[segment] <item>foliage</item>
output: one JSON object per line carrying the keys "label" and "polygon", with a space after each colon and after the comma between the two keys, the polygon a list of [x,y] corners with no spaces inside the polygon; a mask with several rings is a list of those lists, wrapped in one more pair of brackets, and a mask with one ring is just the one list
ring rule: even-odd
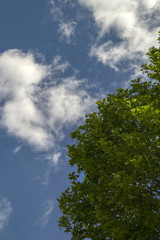
{"label": "foliage", "polygon": [[[149,64],[142,65],[142,71],[147,74],[149,78],[155,80],[142,82],[140,78],[131,81],[131,85],[130,89],[118,89],[115,94],[108,94],[107,98],[97,102],[98,107],[98,111],[86,116],[85,124],[70,134],[73,141],[73,145],[67,146],[70,165],[77,165],[77,171],[69,174],[71,186],[64,191],[58,200],[62,215],[59,221],[59,227],[72,234],[72,240],[80,240],[84,239],[101,240],[109,239],[120,240],[142,240],[151,239],[155,240],[160,234],[160,132],[160,48],[151,47],[147,54],[150,60]],[[85,176],[83,181],[78,180],[83,172]]]}

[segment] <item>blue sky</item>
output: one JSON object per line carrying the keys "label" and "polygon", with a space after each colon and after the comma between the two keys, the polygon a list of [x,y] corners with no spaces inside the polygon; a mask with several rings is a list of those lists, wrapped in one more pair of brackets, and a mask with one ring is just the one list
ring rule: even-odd
{"label": "blue sky", "polygon": [[160,22],[159,12],[160,8],[160,2],[155,0],[46,0],[0,0],[0,31],[1,35],[0,54],[0,142],[1,149],[0,155],[0,239],[7,240],[42,240],[47,239],[66,240],[71,238],[59,230],[57,222],[60,215],[56,199],[69,184],[68,175],[72,170],[68,163],[65,145],[71,143],[70,132],[84,122],[85,114],[96,111],[96,101],[101,99],[109,93],[115,92],[117,88],[129,86],[129,80],[141,75],[139,68],[147,59],[145,54],[152,45],[157,46],[157,41]]}

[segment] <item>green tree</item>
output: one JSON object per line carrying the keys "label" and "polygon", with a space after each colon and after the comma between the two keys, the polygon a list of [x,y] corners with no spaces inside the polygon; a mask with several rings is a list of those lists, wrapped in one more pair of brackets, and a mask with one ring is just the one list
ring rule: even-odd
{"label": "green tree", "polygon": [[[72,185],[64,191],[58,200],[62,215],[59,221],[59,227],[72,234],[72,240],[80,240],[84,239],[101,240],[111,239],[118,240],[144,240],[157,239],[160,234],[160,49],[152,46],[147,54],[149,57],[149,64],[142,65],[142,70],[150,79],[150,81],[143,81],[139,78],[131,81],[131,85],[129,89],[118,89],[115,94],[108,94],[107,98],[97,102],[98,108],[97,112],[87,115],[85,123],[72,133],[73,145],[67,146],[70,166],[77,166],[77,170],[68,175]],[[79,177],[84,172],[84,177],[83,181],[79,181]]]}

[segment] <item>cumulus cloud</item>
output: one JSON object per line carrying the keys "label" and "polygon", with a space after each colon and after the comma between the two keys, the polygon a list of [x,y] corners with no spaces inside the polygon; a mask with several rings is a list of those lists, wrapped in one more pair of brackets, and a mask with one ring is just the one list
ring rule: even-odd
{"label": "cumulus cloud", "polygon": [[52,213],[54,209],[54,201],[52,200],[47,200],[45,204],[43,212],[41,217],[36,223],[36,225],[38,225],[42,228],[44,228],[48,223],[50,219]]}
{"label": "cumulus cloud", "polygon": [[44,128],[43,130],[44,122],[44,118],[41,112],[36,105],[35,90],[43,78],[47,76],[47,70],[46,66],[36,63],[32,53],[25,54],[20,51],[15,49],[7,51],[0,55],[0,93],[1,109],[0,107],[1,118],[0,122],[1,126],[7,129],[8,133],[21,138],[25,140],[36,147],[43,148],[48,145],[50,139],[48,134]]}
{"label": "cumulus cloud", "polygon": [[[116,70],[120,69],[120,64],[125,61],[131,61],[133,69],[137,61],[141,62],[145,60],[145,52],[153,45],[157,45],[157,41],[159,26],[160,17],[159,13],[160,7],[160,2],[157,0],[115,0],[111,1],[107,0],[78,0],[80,4],[87,8],[92,12],[94,20],[97,25],[99,30],[99,34],[96,42],[92,45],[90,53],[91,56],[94,56],[105,65],[108,65]],[[109,39],[114,33],[114,40]],[[103,40],[105,36],[109,40]]]}
{"label": "cumulus cloud", "polygon": [[73,21],[69,22],[61,22],[59,25],[59,29],[58,31],[62,40],[63,40],[67,41],[65,42],[69,44],[71,41],[71,40],[75,33],[75,30],[76,22],[72,22]]}
{"label": "cumulus cloud", "polygon": [[11,203],[5,198],[4,197],[0,197],[0,230],[4,228],[7,224],[11,215],[12,211]]}
{"label": "cumulus cloud", "polygon": [[17,137],[25,141],[37,150],[47,150],[53,148],[56,142],[62,140],[64,136],[63,131],[64,127],[65,127],[76,122],[88,111],[93,107],[93,104],[96,100],[91,97],[85,90],[81,90],[82,81],[78,80],[74,76],[63,79],[57,78],[54,77],[54,66],[56,71],[61,69],[63,73],[66,66],[61,63],[58,66],[58,59],[51,65],[46,65],[42,63],[36,62],[33,53],[24,53],[19,50],[15,49],[13,50],[9,50],[0,55],[0,124],[1,128],[5,128],[10,135]]}

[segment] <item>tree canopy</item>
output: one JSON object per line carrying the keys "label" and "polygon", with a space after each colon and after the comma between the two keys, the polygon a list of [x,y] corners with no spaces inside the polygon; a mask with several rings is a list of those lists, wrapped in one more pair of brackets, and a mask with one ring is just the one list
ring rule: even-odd
{"label": "tree canopy", "polygon": [[[93,240],[104,240],[108,239],[117,240],[153,240],[157,239],[160,234],[160,48],[152,47],[147,54],[149,57],[149,63],[142,65],[142,70],[148,80],[143,81],[139,78],[132,80],[130,88],[124,89],[118,89],[115,94],[108,94],[107,98],[97,102],[98,110],[86,116],[85,124],[70,134],[74,144],[68,146],[69,162],[71,166],[76,166],[77,170],[68,175],[72,185],[63,192],[58,200],[62,215],[59,220],[59,227],[72,234],[72,240],[92,239]],[[79,177],[84,172],[84,179],[80,182]]]}

